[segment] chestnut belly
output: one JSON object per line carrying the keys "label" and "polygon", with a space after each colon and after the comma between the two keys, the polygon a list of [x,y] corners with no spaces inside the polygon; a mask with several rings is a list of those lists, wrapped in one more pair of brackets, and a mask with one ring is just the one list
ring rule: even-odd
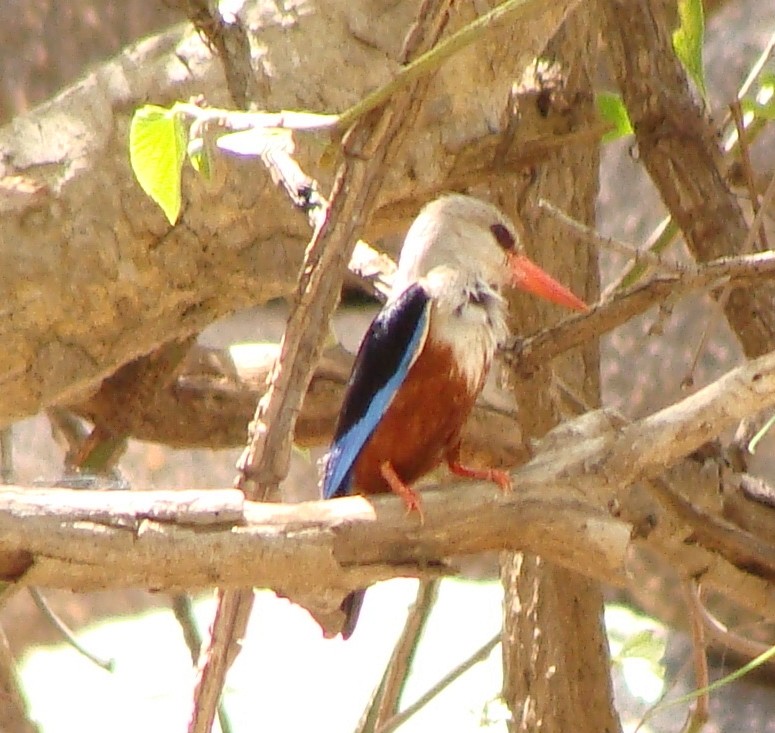
{"label": "chestnut belly", "polygon": [[[482,385],[472,390],[453,362],[449,348],[426,343],[425,348],[412,367],[389,407],[362,450],[354,465],[353,488],[355,492],[364,494],[389,492],[390,488],[381,475],[380,467],[388,461],[405,484],[410,484],[439,465],[445,458],[448,450],[457,444],[462,427],[471,410]],[[482,371],[482,383],[486,372],[485,364]]]}

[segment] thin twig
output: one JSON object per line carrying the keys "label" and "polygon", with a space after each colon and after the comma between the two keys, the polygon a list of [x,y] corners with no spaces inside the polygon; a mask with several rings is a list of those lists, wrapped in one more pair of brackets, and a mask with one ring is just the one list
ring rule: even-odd
{"label": "thin twig", "polygon": [[[650,252],[656,256],[661,255],[673,242],[679,233],[679,229],[671,217],[667,216],[656,226],[644,245],[637,249]],[[635,284],[642,278],[646,271],[646,265],[637,262],[630,264],[620,276],[604,289],[602,295],[604,299],[610,297],[612,293],[622,290]]]}
{"label": "thin twig", "polygon": [[258,129],[275,128],[296,131],[322,131],[336,128],[339,121],[338,115],[284,110],[277,112],[252,112],[200,106],[189,102],[177,102],[171,109],[172,113],[186,116],[195,120],[200,124],[214,124],[221,128],[234,132]]}
{"label": "thin twig", "polygon": [[695,587],[696,602],[695,606],[705,626],[706,632],[721,646],[726,647],[741,655],[752,659],[762,655],[770,649],[772,645],[761,643],[732,631],[712,614],[702,600],[700,587]]}
{"label": "thin twig", "polygon": [[[336,305],[345,268],[374,206],[386,163],[399,149],[408,128],[419,112],[419,99],[430,79],[425,76],[422,86],[416,81],[405,86],[378,116],[353,117],[359,120],[346,134],[343,140],[345,156],[335,178],[328,208],[317,220],[314,235],[306,251],[297,290],[296,305],[287,326],[281,347],[281,353],[271,376],[269,389],[257,407],[247,447],[239,461],[236,485],[250,498],[258,498],[275,488],[287,473],[291,442],[297,416],[329,329],[330,316]],[[245,631],[253,599],[252,589],[235,591],[218,590],[218,605],[209,644],[202,655],[189,728],[190,733],[209,733],[228,669],[239,650],[239,643]],[[444,0],[416,19],[423,32],[414,35],[408,54],[415,56],[434,46],[447,22],[449,2]]]}
{"label": "thin twig", "polygon": [[[755,215],[742,246],[741,253],[746,254],[751,252],[755,238],[762,223],[763,217],[775,194],[775,175],[774,173],[762,199],[761,206]],[[707,314],[689,371],[682,381],[682,384],[689,385],[693,383],[692,375],[710,334],[712,328],[718,324],[719,320],[714,314]],[[718,307],[724,312],[734,287],[733,283],[727,282],[717,300]]]}
{"label": "thin twig", "polygon": [[378,687],[358,728],[356,733],[372,733],[381,729],[388,720],[396,715],[416,652],[421,637],[438,594],[439,579],[419,582],[415,601],[409,613],[401,635],[395,647]]}
{"label": "thin twig", "polygon": [[[748,188],[749,194],[754,215],[757,215],[760,209],[758,193],[756,189],[755,176],[751,162],[750,157],[749,147],[745,137],[745,132],[743,116],[741,105],[739,99],[736,99],[730,106],[731,113],[737,130],[740,152],[740,158],[747,188]],[[765,228],[761,228],[760,250],[763,251],[769,249]]]}
{"label": "thin twig", "polygon": [[741,99],[747,94],[754,82],[765,67],[775,45],[775,31],[770,36],[767,43],[749,72],[749,73],[738,91],[737,98]]}
{"label": "thin twig", "polygon": [[743,255],[752,251],[754,241],[762,224],[764,216],[771,205],[775,196],[775,174],[773,174],[762,198],[759,210],[756,212],[740,251]]}
{"label": "thin twig", "polygon": [[721,310],[722,315],[732,291],[731,283],[727,283],[716,301],[715,306],[712,311],[705,314],[705,320],[700,332],[700,336],[695,346],[693,356],[685,375],[680,382],[682,388],[691,388],[694,384],[694,374],[701,356],[704,350],[712,330],[718,324],[719,320],[716,316],[716,308]]}
{"label": "thin twig", "polygon": [[[746,78],[736,94],[736,99],[742,101],[766,66],[775,45],[775,33],[773,33],[762,51],[752,66]],[[763,130],[767,126],[765,121],[759,116],[755,116],[745,129],[748,134],[750,144]],[[736,127],[732,130],[726,133],[722,147],[725,155],[732,151],[739,142],[739,134]],[[731,121],[731,111],[728,110],[719,124],[718,129],[723,130],[728,127]]]}
{"label": "thin twig", "polygon": [[644,483],[650,493],[671,515],[693,529],[693,539],[707,548],[718,552],[734,564],[740,567],[756,568],[758,574],[769,579],[775,578],[775,544],[768,538],[761,538],[735,526],[699,507],[674,490],[668,482],[660,476]]}
{"label": "thin twig", "polygon": [[595,408],[574,389],[569,386],[566,381],[562,380],[556,373],[552,373],[552,383],[570,414],[579,415],[593,411]]}
{"label": "thin twig", "polygon": [[[173,595],[172,606],[173,613],[182,631],[186,645],[189,650],[193,664],[197,665],[202,645],[202,637],[197,624],[191,596],[185,592]],[[218,706],[217,712],[221,733],[232,733],[232,725],[222,700]]]}
{"label": "thin twig", "polygon": [[76,651],[97,666],[109,672],[113,671],[115,667],[115,658],[104,658],[96,655],[84,647],[70,629],[53,610],[49,605],[47,600],[36,587],[29,587],[28,591],[38,609],[43,615],[57,630]]}
{"label": "thin twig", "polygon": [[581,235],[585,240],[598,248],[616,252],[625,255],[637,264],[646,264],[663,271],[674,274],[683,274],[695,271],[695,267],[667,261],[654,252],[601,235],[593,228],[574,219],[550,202],[544,199],[540,199],[538,205],[561,222]]}
{"label": "thin twig", "polygon": [[[705,690],[709,684],[709,679],[706,644],[701,608],[697,591],[697,583],[693,580],[688,580],[683,585],[690,625],[692,641],[692,654],[696,689]],[[697,733],[705,724],[709,717],[709,693],[705,691],[698,698],[684,728],[685,733]]]}
{"label": "thin twig", "polygon": [[541,0],[506,0],[459,30],[411,62],[406,64],[393,80],[368,95],[362,100],[343,112],[339,116],[339,125],[344,131],[356,120],[385,103],[399,90],[429,73],[436,70],[448,59],[482,37],[487,30],[511,16],[526,13],[537,6],[541,5]]}
{"label": "thin twig", "polygon": [[501,640],[501,632],[500,631],[478,650],[474,654],[445,676],[425,693],[414,703],[388,720],[382,728],[378,729],[378,733],[392,733],[418,711],[426,705],[435,697],[475,665],[485,660]]}
{"label": "thin twig", "polygon": [[586,313],[568,318],[556,325],[527,338],[520,339],[502,351],[503,358],[509,363],[516,364],[521,373],[528,374],[537,366],[595,337],[610,331],[668,298],[675,298],[688,293],[713,287],[725,279],[738,283],[758,278],[775,276],[775,255],[772,251],[736,257],[722,258],[698,267],[695,273],[682,277],[666,275],[656,275],[649,281],[635,285],[607,300],[599,303]]}

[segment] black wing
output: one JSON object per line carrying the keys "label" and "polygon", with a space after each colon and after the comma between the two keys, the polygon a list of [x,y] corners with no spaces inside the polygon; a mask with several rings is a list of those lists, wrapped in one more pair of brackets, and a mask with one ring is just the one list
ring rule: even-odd
{"label": "black wing", "polygon": [[415,283],[379,313],[370,326],[360,346],[350,378],[327,461],[323,483],[323,495],[326,499],[350,494],[351,474],[355,461],[384,414],[422,349],[428,332],[430,301],[428,294],[420,284]]}

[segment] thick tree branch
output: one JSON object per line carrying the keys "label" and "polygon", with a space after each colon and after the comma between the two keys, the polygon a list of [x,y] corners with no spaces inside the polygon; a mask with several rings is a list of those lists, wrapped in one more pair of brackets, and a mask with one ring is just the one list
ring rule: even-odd
{"label": "thick tree branch", "polygon": [[[667,4],[654,0],[633,3],[620,0],[599,0],[598,5],[613,69],[634,127],[640,157],[672,216],[683,232],[688,248],[699,262],[705,262],[730,253],[747,254],[743,249],[748,233],[748,226],[736,198],[725,182],[716,132],[691,94],[687,77],[672,48]],[[755,289],[736,289],[724,307],[725,313],[747,356],[759,356],[775,347],[775,311],[772,307],[775,289],[771,283],[763,283]]]}
{"label": "thick tree branch", "polygon": [[[252,419],[257,402],[266,394],[267,380],[279,354],[279,344],[260,343],[241,345],[227,349],[210,349],[195,345],[186,358],[177,379],[165,385],[142,408],[135,411],[128,435],[140,440],[157,442],[176,447],[200,447],[217,448],[236,447],[244,444],[247,424]],[[295,426],[294,443],[304,447],[318,447],[330,440],[354,359],[353,355],[339,345],[326,350],[313,376]],[[488,391],[477,404],[464,429],[464,457],[470,462],[491,465],[514,465],[526,457],[516,409],[492,402]],[[114,435],[128,427],[126,414],[122,409],[127,402],[125,371],[137,371],[131,362],[104,382],[98,393],[71,409]]]}
{"label": "thick tree branch", "polygon": [[[139,43],[45,105],[0,130],[0,288],[4,312],[0,332],[5,348],[0,358],[0,425],[34,413],[49,404],[75,401],[121,365],[170,341],[195,333],[221,315],[292,293],[308,234],[307,225],[255,161],[221,158],[209,184],[186,172],[181,221],[172,228],[134,181],[127,162],[127,130],[133,109],[150,101],[160,105],[202,94],[210,105],[228,106],[221,66],[191,29],[176,29]],[[261,95],[256,104],[266,110],[297,109],[338,113],[389,80],[397,69],[400,40],[413,12],[413,3],[396,3],[380,17],[379,32],[375,34],[370,0],[327,2],[305,6],[306,13],[279,16],[273,3],[262,17],[260,1],[250,25],[260,34],[262,51],[255,60]],[[392,201],[420,203],[445,186],[462,148],[479,140],[498,137],[498,121],[512,82],[560,23],[573,0],[553,0],[517,22],[487,31],[487,42],[468,47],[446,63],[433,81],[426,114],[412,130],[407,155],[396,161],[376,206],[387,211]],[[333,175],[320,160],[320,141],[301,140],[296,144],[300,165],[327,189]],[[388,216],[391,229],[402,226],[394,211]],[[387,220],[378,211],[373,227]],[[467,6],[460,16],[471,17]]]}
{"label": "thick tree branch", "polygon": [[[265,394],[267,379],[279,354],[279,345],[262,343],[218,350],[195,346],[187,355],[176,378],[156,384],[152,399],[141,400],[135,391],[146,389],[134,379],[139,372],[155,372],[131,361],[102,383],[100,390],[69,408],[99,425],[109,433],[179,447],[235,447],[244,444],[245,427],[253,415],[256,402]],[[751,255],[722,259],[697,267],[683,268],[680,273],[656,275],[595,306],[589,313],[566,319],[529,337],[516,340],[512,347],[504,351],[504,358],[524,376],[570,349],[586,343],[669,299],[730,282],[746,287],[757,280],[775,277],[775,256],[768,251]],[[339,346],[327,350],[308,390],[296,425],[295,442],[305,447],[325,444],[330,438],[354,357]],[[489,464],[516,464],[523,451],[516,409],[505,410],[481,399],[466,428],[465,449]],[[139,358],[138,362],[156,362],[165,355],[160,352]],[[127,407],[127,394],[131,386],[132,410]]]}
{"label": "thick tree branch", "polygon": [[[237,491],[132,493],[21,489],[0,491],[0,562],[5,577],[27,583],[79,590],[136,586],[172,590],[207,587],[268,586],[317,612],[330,614],[347,590],[397,575],[424,575],[445,557],[491,549],[525,549],[570,569],[618,585],[629,585],[628,556],[631,547],[642,547],[662,557],[681,573],[735,599],[739,604],[764,616],[775,616],[770,579],[775,568],[738,562],[723,547],[694,534],[693,528],[666,507],[638,497],[634,482],[655,477],[744,416],[775,404],[775,353],[734,370],[692,397],[626,427],[598,412],[562,426],[550,436],[534,459],[512,475],[516,490],[505,496],[488,484],[465,482],[440,491],[424,491],[425,524],[408,517],[395,497],[359,498],[288,505],[250,503]],[[673,490],[689,496],[697,489],[694,479],[683,485],[670,473]],[[749,513],[770,514],[771,508],[750,502]],[[722,508],[709,509],[723,523]],[[725,522],[724,531],[745,532]],[[757,538],[769,546],[770,536]]]}

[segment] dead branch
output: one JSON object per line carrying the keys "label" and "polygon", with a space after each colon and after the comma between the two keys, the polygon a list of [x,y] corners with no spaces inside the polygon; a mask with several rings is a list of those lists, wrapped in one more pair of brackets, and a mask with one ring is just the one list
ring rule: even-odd
{"label": "dead branch", "polygon": [[[141,366],[147,361],[155,363],[167,352],[154,352],[122,367],[87,398],[69,406],[72,411],[103,427],[106,432],[177,447],[233,448],[244,443],[245,427],[253,415],[255,404],[266,392],[266,381],[280,352],[278,344],[257,344],[219,350],[194,345],[181,366],[177,378],[150,385],[134,380],[138,373],[154,375],[157,370]],[[589,313],[574,317],[518,341],[504,356],[524,375],[570,349],[610,331],[662,302],[729,281],[743,286],[757,280],[775,276],[775,255],[766,252],[721,259],[680,274],[658,274],[595,306]],[[340,347],[327,349],[308,389],[296,427],[294,441],[303,446],[319,446],[329,441],[354,356]],[[466,429],[465,449],[482,461],[493,464],[516,463],[522,452],[517,411],[498,408],[481,399]],[[132,398],[133,410],[127,410],[127,390],[131,387],[131,395],[154,387],[153,399]]]}
{"label": "dead branch", "polygon": [[[745,254],[744,245],[748,239],[749,229],[737,200],[725,182],[716,133],[691,93],[686,75],[673,51],[667,5],[651,0],[633,4],[610,0],[599,0],[598,6],[614,74],[622,92],[635,132],[640,157],[672,216],[683,232],[688,248],[698,262],[705,262],[730,253]],[[757,288],[735,289],[723,309],[747,356],[759,356],[775,347],[775,312],[771,305],[775,291],[771,283],[762,283]]]}
{"label": "dead branch", "polygon": [[[629,549],[643,547],[665,559],[671,566],[762,616],[775,617],[775,606],[768,577],[773,577],[765,557],[759,567],[726,558],[723,545],[707,546],[682,519],[655,502],[633,502],[636,481],[655,477],[744,416],[775,404],[775,353],[736,369],[693,396],[626,427],[599,412],[562,425],[531,462],[512,474],[516,490],[505,496],[488,484],[467,482],[424,493],[425,524],[407,518],[400,502],[392,497],[346,499],[290,505],[250,503],[236,490],[201,492],[110,492],[10,489],[0,492],[0,563],[5,576],[23,583],[83,590],[103,588],[140,587],[171,590],[252,585],[270,587],[312,609],[330,612],[348,590],[397,575],[433,576],[444,557],[490,549],[524,549],[582,574],[621,586],[636,581],[627,573]],[[691,497],[695,481],[686,486],[673,482],[673,490]],[[27,558],[13,569],[7,558]],[[757,504],[759,513],[772,512],[768,506]],[[746,532],[728,523],[725,531]]]}
{"label": "dead branch", "polygon": [[587,313],[567,319],[561,323],[528,338],[517,340],[513,348],[505,353],[507,361],[522,373],[527,375],[537,367],[558,355],[595,337],[610,331],[668,299],[674,299],[694,291],[708,289],[720,282],[725,281],[742,286],[747,282],[769,279],[775,274],[775,257],[770,251],[736,257],[722,257],[681,275],[656,275],[646,281],[635,285],[596,306]]}

